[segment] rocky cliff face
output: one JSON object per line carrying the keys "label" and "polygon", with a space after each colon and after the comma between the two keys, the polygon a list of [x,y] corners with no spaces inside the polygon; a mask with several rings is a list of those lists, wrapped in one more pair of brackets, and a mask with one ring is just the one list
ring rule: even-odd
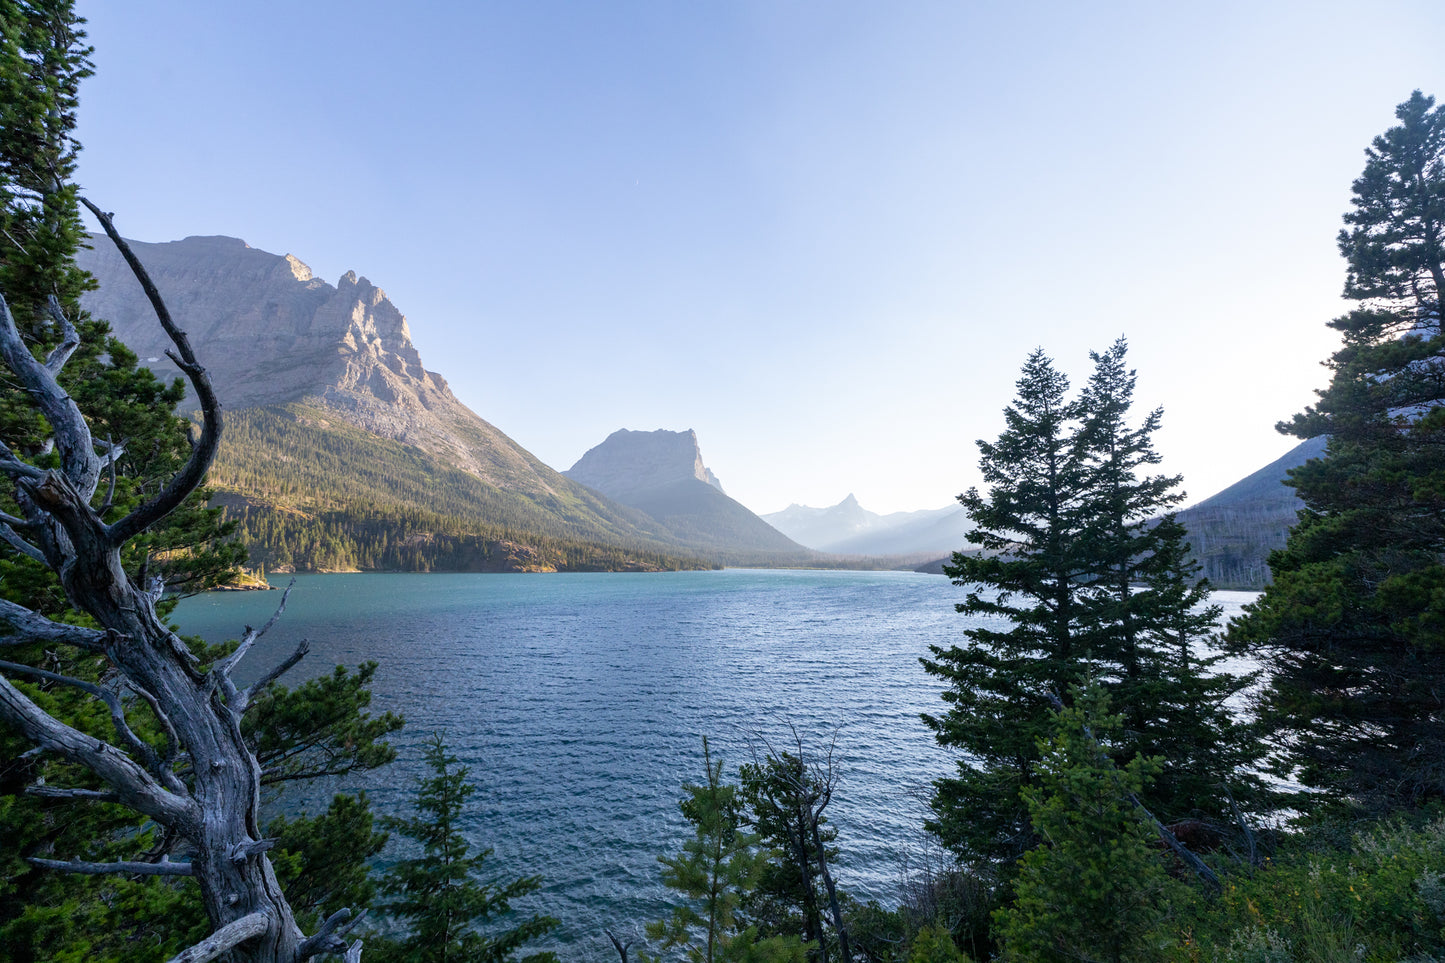
{"label": "rocky cliff face", "polygon": [[615,498],[638,491],[658,488],[686,479],[693,479],[706,483],[721,492],[723,488],[716,476],[704,465],[695,432],[659,430],[649,432],[620,429],[588,451],[565,475],[596,490]]}
{"label": "rocky cliff face", "polygon": [[[425,369],[413,344],[406,319],[379,287],[349,271],[334,286],[317,278],[299,259],[256,250],[235,237],[209,236],[164,243],[130,242],[208,370],[224,407],[233,409],[303,402],[377,435],[417,447],[496,486],[547,494],[568,483],[456,400],[442,377]],[[138,284],[109,239],[99,235],[77,260],[99,280],[100,289],[85,296],[86,309],[110,322],[117,336],[162,378],[176,378],[180,372],[164,353],[169,346]]]}

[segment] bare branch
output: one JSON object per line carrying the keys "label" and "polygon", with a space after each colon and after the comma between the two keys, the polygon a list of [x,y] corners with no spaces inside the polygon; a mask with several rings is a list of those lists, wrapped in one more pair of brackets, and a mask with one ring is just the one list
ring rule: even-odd
{"label": "bare branch", "polygon": [[102,505],[98,511],[99,515],[103,517],[113,505],[114,496],[117,483],[117,463],[125,450],[121,447],[115,446],[108,437],[107,444],[106,462],[109,470],[109,475],[107,492]]}
{"label": "bare branch", "polygon": [[630,940],[624,943],[608,928],[604,928],[604,932],[608,937],[615,949],[619,954],[621,963],[629,963],[628,956],[628,950],[634,941]]}
{"label": "bare branch", "polygon": [[117,862],[103,863],[85,862],[77,860],[63,861],[26,857],[26,862],[38,867],[65,872],[89,875],[118,874],[133,875],[168,876],[193,876],[195,871],[189,862],[175,862],[163,861],[154,863],[142,862]]}
{"label": "bare branch", "polygon": [[43,552],[38,548],[18,535],[14,530],[11,517],[0,512],[0,539],[18,552],[39,562],[49,564]]}
{"label": "bare branch", "polygon": [[309,640],[303,639],[298,645],[297,649],[281,663],[266,673],[241,694],[236,708],[236,712],[243,712],[256,697],[299,662],[309,652]]}
{"label": "bare branch", "polygon": [[187,376],[196,392],[203,418],[200,439],[193,448],[188,462],[157,496],[108,528],[108,537],[112,545],[122,544],[174,510],[202,483],[219,445],[222,425],[221,408],[207,373],[195,357],[186,334],[176,326],[163,299],[148,273],[125,240],[114,227],[111,217],[82,196],[81,201],[98,220],[129,266],[147,295],[162,327],[176,347],[176,353],[167,352]]}
{"label": "bare branch", "polygon": [[7,632],[0,628],[0,646],[37,643],[70,645],[95,653],[104,653],[109,636],[105,631],[59,623],[44,617],[19,604],[5,600],[0,600],[0,624],[8,624],[13,631]]}
{"label": "bare branch", "polygon": [[284,592],[277,609],[268,621],[258,630],[247,625],[236,650],[225,658],[217,662],[211,671],[228,677],[255,641],[261,637],[282,617],[290,593],[295,583],[294,577]]}
{"label": "bare branch", "polygon": [[114,789],[122,803],[166,826],[194,826],[198,821],[194,801],[168,790],[154,779],[141,765],[113,747],[64,724],[45,713],[6,679],[0,675],[0,720],[9,724],[29,741],[74,763],[84,766]]}
{"label": "bare branch", "polygon": [[47,298],[47,313],[59,325],[62,337],[61,343],[56,346],[47,357],[44,366],[53,375],[58,375],[81,342],[75,326],[64,313],[56,297],[52,295]]}
{"label": "bare branch", "polygon": [[[316,933],[302,942],[297,950],[296,960],[301,961],[323,953],[341,954],[346,953],[349,960],[348,947],[343,937],[360,924],[367,914],[365,909],[353,919],[351,908],[342,908],[326,919]],[[354,945],[356,960],[360,958],[360,942]]]}
{"label": "bare branch", "polygon": [[251,840],[237,843],[233,846],[229,855],[232,862],[241,863],[254,856],[272,849],[279,840],[275,838],[268,838],[259,840]]}
{"label": "bare branch", "polygon": [[110,792],[73,788],[52,787],[44,784],[31,785],[25,789],[25,794],[44,798],[48,798],[102,802],[118,802],[119,798],[116,793]]}
{"label": "bare branch", "polygon": [[164,783],[174,792],[182,795],[187,791],[185,785],[174,772],[174,766],[179,750],[179,742],[174,728],[168,716],[162,709],[154,696],[143,688],[128,683],[128,687],[145,701],[160,724],[167,739],[167,747],[160,760],[158,774]]}
{"label": "bare branch", "polygon": [[[45,471],[16,457],[7,445],[0,441],[0,471],[13,479],[27,478],[33,480],[38,480],[44,477]],[[7,382],[7,386],[19,390],[19,386],[14,385]]]}
{"label": "bare branch", "polygon": [[[0,355],[21,382],[53,429],[60,452],[64,474],[87,503],[94,492],[99,477],[100,460],[95,452],[88,425],[73,401],[59,385],[53,373],[32,355],[17,326],[8,304],[0,295]],[[30,475],[36,470],[30,465],[26,471],[12,454],[8,460],[0,460],[0,469],[11,476]]]}
{"label": "bare branch", "polygon": [[264,911],[257,911],[223,926],[206,939],[171,958],[167,963],[208,963],[242,943],[265,933],[270,925],[270,918]]}
{"label": "bare branch", "polygon": [[139,738],[131,729],[126,721],[122,702],[117,694],[103,687],[78,679],[23,664],[0,660],[0,670],[24,674],[80,689],[104,702],[109,708],[113,724],[118,736],[140,757],[147,770],[153,773],[157,772],[159,761],[152,747]]}

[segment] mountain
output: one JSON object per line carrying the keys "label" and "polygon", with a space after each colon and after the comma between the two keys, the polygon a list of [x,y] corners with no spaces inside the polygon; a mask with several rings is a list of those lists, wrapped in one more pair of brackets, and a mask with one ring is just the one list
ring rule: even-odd
{"label": "mountain", "polygon": [[[458,401],[439,374],[426,370],[411,340],[406,319],[379,287],[349,271],[334,286],[319,279],[297,258],[255,250],[236,238],[213,236],[163,243],[130,242],[207,368],[226,412],[227,430],[210,478],[220,500],[241,518],[264,563],[303,567],[450,567],[478,568],[674,567],[696,551],[652,518],[605,498],[556,472]],[[83,302],[94,315],[108,319],[116,335],[163,379],[179,375],[141,289],[109,239],[95,236],[78,261],[101,283]]]}
{"label": "mountain", "polygon": [[850,493],[843,501],[829,508],[815,508],[794,504],[781,511],[761,516],[765,521],[797,542],[820,551],[848,555],[883,555],[944,554],[963,548],[969,523],[961,507],[956,505],[937,509],[879,515],[861,507]]}
{"label": "mountain", "polygon": [[587,452],[564,475],[622,504],[638,509],[660,523],[679,541],[732,558],[742,554],[759,555],[781,561],[806,560],[811,554],[724,493],[715,475],[704,466],[695,431],[658,430],[649,432],[621,429]]}
{"label": "mountain", "polygon": [[1176,519],[1186,527],[1194,555],[1201,561],[1203,572],[1218,588],[1260,589],[1271,580],[1267,560],[1270,552],[1283,547],[1304,503],[1283,483],[1288,471],[1324,454],[1326,439],[1321,437],[1304,441],[1278,459],[1196,505],[1179,512]]}

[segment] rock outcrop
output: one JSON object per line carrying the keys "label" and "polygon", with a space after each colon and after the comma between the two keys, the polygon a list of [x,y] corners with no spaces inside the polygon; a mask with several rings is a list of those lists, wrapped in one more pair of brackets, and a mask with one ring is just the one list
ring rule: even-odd
{"label": "rock outcrop", "polygon": [[661,487],[685,479],[697,480],[723,491],[718,478],[704,465],[695,430],[673,431],[662,429],[649,432],[618,429],[601,444],[587,451],[579,461],[563,474],[613,498],[625,493]]}

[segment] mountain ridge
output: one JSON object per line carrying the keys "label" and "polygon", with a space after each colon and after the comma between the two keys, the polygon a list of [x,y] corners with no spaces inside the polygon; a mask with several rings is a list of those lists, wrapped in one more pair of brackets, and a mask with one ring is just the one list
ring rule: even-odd
{"label": "mountain ridge", "polygon": [[[611,556],[569,545],[586,542],[644,552],[668,565],[682,564],[699,549],[643,513],[598,494],[549,467],[456,399],[441,374],[427,370],[411,341],[408,321],[378,286],[348,270],[334,286],[317,278],[300,258],[255,250],[240,239],[213,234],[160,243],[130,242],[208,371],[233,428],[224,437],[212,476],[219,486],[257,512],[303,508],[336,511],[334,490],[349,490],[352,516],[369,501],[388,506],[386,520],[339,519],[328,533],[311,533],[318,557],[355,554],[352,542],[338,549],[331,541],[376,536],[380,544],[417,535],[415,518],[447,519],[473,538],[552,540],[555,559]],[[163,379],[178,374],[141,288],[108,238],[94,236],[77,260],[101,285],[82,302]],[[295,514],[254,523],[258,529],[274,522],[301,531]],[[237,442],[247,426],[256,451],[242,451]],[[532,559],[527,567],[542,571],[554,561]],[[442,501],[454,507],[451,515],[433,510]],[[467,498],[450,498],[452,490],[467,490]],[[465,483],[453,471],[476,479]]]}

